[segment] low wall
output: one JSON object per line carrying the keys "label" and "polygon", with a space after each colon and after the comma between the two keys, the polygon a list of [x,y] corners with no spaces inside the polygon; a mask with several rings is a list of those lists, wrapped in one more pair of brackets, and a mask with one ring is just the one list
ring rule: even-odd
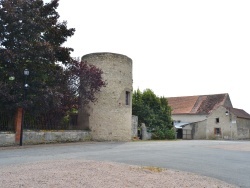
{"label": "low wall", "polygon": [[138,137],[138,116],[132,115],[132,131],[131,129],[132,133],[132,138]]}
{"label": "low wall", "polygon": [[[70,142],[87,141],[91,139],[89,131],[24,131],[23,134],[23,144],[38,144],[51,143]],[[13,133],[0,133],[0,146],[4,146],[17,145],[15,142],[15,134]]]}
{"label": "low wall", "polygon": [[6,146],[15,145],[15,133],[5,132],[0,132],[0,146]]}
{"label": "low wall", "polygon": [[142,136],[142,140],[151,140],[152,136],[152,133],[149,133],[147,130],[147,128],[144,123],[141,124]]}

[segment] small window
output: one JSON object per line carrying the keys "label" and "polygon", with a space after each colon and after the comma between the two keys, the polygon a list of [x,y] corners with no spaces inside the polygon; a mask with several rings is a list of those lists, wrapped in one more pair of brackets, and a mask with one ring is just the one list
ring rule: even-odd
{"label": "small window", "polygon": [[130,103],[130,92],[128,91],[126,91],[126,105],[129,105]]}
{"label": "small window", "polygon": [[214,134],[217,135],[221,135],[221,128],[214,128]]}
{"label": "small window", "polygon": [[219,118],[216,118],[215,121],[217,123],[219,123]]}

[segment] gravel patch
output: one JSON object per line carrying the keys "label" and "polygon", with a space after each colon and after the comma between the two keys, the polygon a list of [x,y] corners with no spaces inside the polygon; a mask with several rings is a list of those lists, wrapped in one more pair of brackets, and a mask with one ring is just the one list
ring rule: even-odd
{"label": "gravel patch", "polygon": [[82,160],[68,159],[66,160],[50,161],[8,166],[0,169],[0,187],[7,188],[33,188],[31,187],[40,188],[46,188],[50,187],[57,188],[65,187],[84,188],[127,188],[131,187],[150,188],[160,188],[164,187],[173,188],[183,188],[187,187],[198,188],[235,188],[236,186],[228,184],[227,183],[213,178],[202,176],[196,174],[185,172],[154,167],[142,167],[138,166],[121,164],[117,163]]}

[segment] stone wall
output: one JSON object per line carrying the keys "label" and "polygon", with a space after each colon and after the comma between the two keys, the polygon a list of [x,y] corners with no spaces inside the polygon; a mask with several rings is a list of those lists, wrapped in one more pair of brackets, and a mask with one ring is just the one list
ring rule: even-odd
{"label": "stone wall", "polygon": [[0,146],[8,146],[15,145],[15,133],[5,132],[0,132]]}
{"label": "stone wall", "polygon": [[[91,140],[90,132],[86,131],[24,131],[23,134],[23,144],[39,144],[52,143],[69,142],[73,142],[86,141]],[[1,133],[0,136],[0,146],[18,145],[20,143],[15,143],[15,134],[13,133]]]}
{"label": "stone wall", "polygon": [[224,106],[233,108],[233,106],[231,102],[230,98],[228,94],[225,95],[227,95],[223,105]]}
{"label": "stone wall", "polygon": [[131,131],[132,127],[131,125],[132,113],[132,60],[126,56],[118,54],[110,53],[92,53],[94,54],[89,54],[82,57],[82,60],[99,68],[103,70],[103,78],[106,82],[107,86],[101,89],[101,91],[96,95],[98,100],[95,104],[91,103],[82,111],[79,111],[79,118],[83,118],[82,122],[88,126],[91,131],[91,133],[93,140],[106,141],[130,141],[132,137]]}
{"label": "stone wall", "polygon": [[238,139],[250,139],[250,120],[248,119],[241,118],[237,118],[237,133]]}
{"label": "stone wall", "polygon": [[138,137],[138,116],[132,115],[132,131],[131,129],[132,134],[132,138]]}
{"label": "stone wall", "polygon": [[[232,122],[236,122],[237,117],[230,113],[227,116],[225,112],[228,111],[225,107],[221,106],[220,106],[211,113],[207,120],[207,127],[206,138],[209,139],[237,139],[237,124]],[[220,128],[221,129],[221,133],[220,135],[216,135],[214,132],[215,127],[216,128]],[[216,121],[216,118],[219,118],[219,122]]]}
{"label": "stone wall", "polygon": [[[183,135],[185,134],[185,130],[187,129],[191,129],[192,131],[192,138],[195,139],[235,139],[233,140],[242,139],[250,139],[250,120],[248,119],[241,118],[237,117],[229,111],[223,106],[220,106],[211,113],[206,120],[197,122],[191,123],[183,128]],[[216,134],[215,132],[215,128],[220,129],[220,134]]]}
{"label": "stone wall", "polygon": [[147,131],[147,127],[146,126],[143,122],[141,125],[142,136],[142,140],[151,140],[152,136],[152,133],[150,133]]}
{"label": "stone wall", "polygon": [[194,136],[193,134],[193,139],[206,139],[206,130],[207,120],[202,121],[198,122],[197,122],[193,124],[193,130]]}

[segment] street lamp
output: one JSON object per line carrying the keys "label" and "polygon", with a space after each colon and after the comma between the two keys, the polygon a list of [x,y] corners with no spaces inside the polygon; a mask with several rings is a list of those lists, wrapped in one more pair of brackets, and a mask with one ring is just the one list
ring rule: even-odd
{"label": "street lamp", "polygon": [[[26,99],[26,93],[29,86],[27,83],[27,76],[29,76],[29,70],[27,69],[25,69],[23,73],[24,75],[24,96],[23,100],[25,101]],[[24,107],[23,105],[22,112],[22,120],[21,125],[20,140],[20,146],[22,146],[23,133],[24,121],[24,116],[25,110],[24,112]]]}

